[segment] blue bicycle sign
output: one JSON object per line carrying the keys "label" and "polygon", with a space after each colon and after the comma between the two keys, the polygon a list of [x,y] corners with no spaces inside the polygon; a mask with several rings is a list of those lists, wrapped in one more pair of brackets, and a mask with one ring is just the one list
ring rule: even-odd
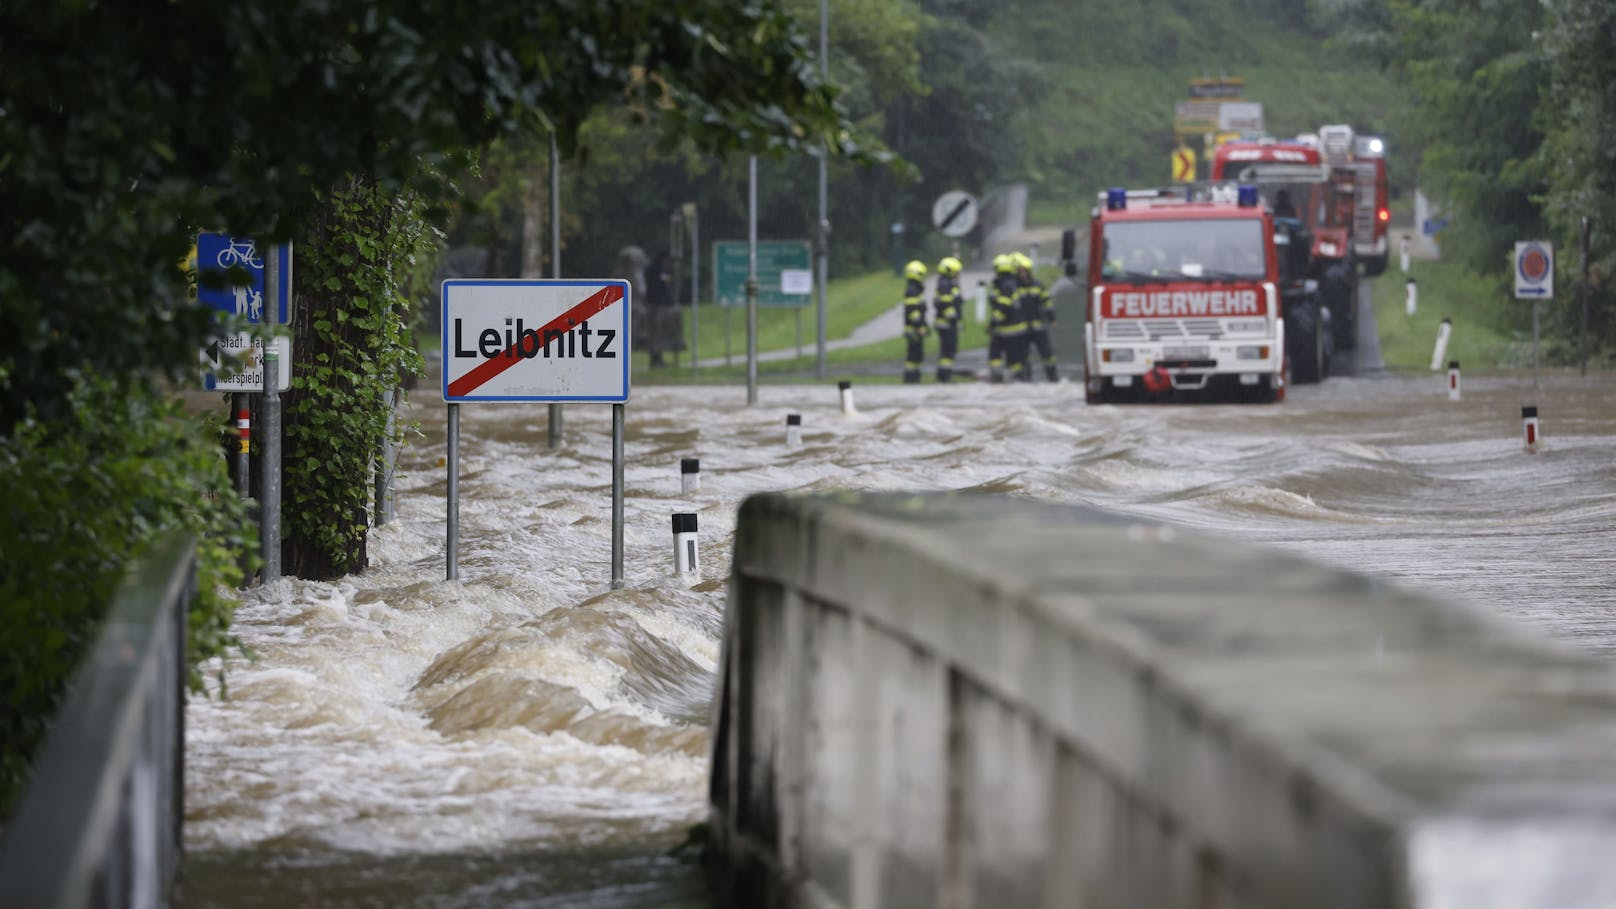
{"label": "blue bicycle sign", "polygon": [[244,270],[249,280],[244,284],[235,284],[227,276],[221,286],[219,281],[198,280],[198,300],[205,305],[225,313],[238,316],[252,323],[273,323],[284,324],[289,320],[290,278],[290,245],[284,243],[268,252],[278,257],[282,276],[280,294],[271,311],[265,311],[264,256],[252,238],[237,237],[216,233],[201,233],[197,239],[197,261],[202,272],[226,273],[236,269]]}

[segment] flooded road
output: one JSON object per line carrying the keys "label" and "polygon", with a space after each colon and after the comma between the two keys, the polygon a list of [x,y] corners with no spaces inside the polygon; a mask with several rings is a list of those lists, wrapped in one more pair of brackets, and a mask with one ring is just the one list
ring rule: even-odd
{"label": "flooded road", "polygon": [[[187,758],[187,906],[706,906],[694,866],[672,851],[704,816],[707,724],[736,510],[746,495],[767,490],[905,489],[972,490],[1097,506],[1305,555],[1525,622],[1577,649],[1616,659],[1616,376],[1546,376],[1535,394],[1530,376],[1465,377],[1463,401],[1449,402],[1443,377],[1337,379],[1296,389],[1280,406],[1085,406],[1080,385],[855,386],[857,414],[841,414],[835,385],[762,386],[757,406],[745,406],[745,388],[667,387],[637,389],[627,409],[625,589],[610,591],[610,406],[568,406],[564,448],[547,449],[545,406],[486,404],[461,407],[460,582],[444,582],[445,406],[424,390],[411,410],[424,435],[404,457],[396,522],[372,532],[372,569],[336,584],[287,580],[247,596],[235,629],[257,658],[229,663],[230,698],[191,701]],[[701,582],[674,576],[670,514],[699,513]],[[1520,406],[1539,405],[1543,442],[1537,454],[1524,453]],[[682,496],[679,460],[701,458],[702,490]],[[802,445],[785,445],[786,414],[802,414]]]}

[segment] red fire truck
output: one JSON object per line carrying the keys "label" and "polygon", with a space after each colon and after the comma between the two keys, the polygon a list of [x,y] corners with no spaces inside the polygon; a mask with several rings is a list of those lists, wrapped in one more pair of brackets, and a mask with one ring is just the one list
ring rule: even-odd
{"label": "red fire truck", "polygon": [[[1116,188],[1102,194],[1091,219],[1084,337],[1086,396],[1090,403],[1141,401],[1200,397],[1218,400],[1277,401],[1284,398],[1288,375],[1298,381],[1318,381],[1326,374],[1330,345],[1314,283],[1305,276],[1308,236],[1295,219],[1275,219],[1253,186],[1225,184],[1128,191]],[[1075,232],[1067,232],[1067,251],[1075,244]]]}
{"label": "red fire truck", "polygon": [[1227,143],[1216,150],[1211,167],[1213,180],[1235,180],[1257,184],[1277,216],[1297,218],[1312,235],[1310,276],[1319,282],[1321,302],[1328,313],[1336,346],[1345,349],[1355,345],[1359,263],[1369,276],[1383,272],[1386,264],[1386,181],[1382,142],[1376,137],[1355,137],[1348,126],[1327,126],[1318,135],[1282,141],[1268,139]]}
{"label": "red fire truck", "polygon": [[1352,207],[1354,252],[1366,275],[1375,276],[1384,272],[1388,261],[1389,200],[1384,141],[1380,136],[1357,134],[1350,125],[1338,124],[1321,127],[1318,136],[1325,162],[1336,173],[1350,173],[1354,176],[1355,199]]}

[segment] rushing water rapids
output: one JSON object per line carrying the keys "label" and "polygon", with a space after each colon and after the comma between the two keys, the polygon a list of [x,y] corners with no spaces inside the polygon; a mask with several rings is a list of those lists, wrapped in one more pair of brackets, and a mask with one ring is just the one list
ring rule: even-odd
{"label": "rushing water rapids", "polygon": [[[737,505],[763,490],[908,489],[970,490],[1092,505],[1290,551],[1519,619],[1586,652],[1616,653],[1616,378],[1554,376],[1535,394],[1530,376],[1466,377],[1462,402],[1450,402],[1440,378],[1335,378],[1274,406],[1087,407],[1077,385],[856,386],[857,414],[842,415],[834,386],[763,386],[753,407],[739,388],[662,387],[637,390],[626,412],[625,589],[611,591],[610,406],[568,406],[564,447],[548,450],[544,406],[468,405],[461,408],[460,581],[445,582],[445,407],[426,391],[411,408],[424,434],[404,457],[396,522],[371,533],[372,568],[335,584],[287,580],[247,595],[234,629],[256,656],[228,664],[229,698],[193,699],[187,718],[187,904],[229,906],[704,906],[694,868],[668,852],[704,814],[708,714]],[[674,576],[670,514],[700,513],[700,582]],[[1523,452],[1520,405],[1540,406],[1544,441],[1536,455]],[[682,496],[678,461],[701,458],[701,491]],[[802,445],[785,445],[785,414],[802,413]]]}

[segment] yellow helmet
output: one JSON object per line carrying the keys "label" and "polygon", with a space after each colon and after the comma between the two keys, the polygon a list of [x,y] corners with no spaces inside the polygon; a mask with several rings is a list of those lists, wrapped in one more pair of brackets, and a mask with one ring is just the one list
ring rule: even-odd
{"label": "yellow helmet", "polygon": [[958,274],[962,268],[962,262],[953,256],[949,256],[944,258],[938,263],[937,270],[940,275],[950,276]]}
{"label": "yellow helmet", "polygon": [[1030,270],[1033,265],[1032,260],[1026,255],[1018,251],[1011,254],[1015,268],[1024,268]]}
{"label": "yellow helmet", "polygon": [[1004,273],[1008,273],[1014,271],[1014,262],[1012,256],[1008,254],[1000,254],[994,258],[992,262],[995,272]]}
{"label": "yellow helmet", "polygon": [[913,280],[920,280],[927,274],[927,266],[922,262],[918,260],[912,260],[905,265],[904,273],[907,278]]}

